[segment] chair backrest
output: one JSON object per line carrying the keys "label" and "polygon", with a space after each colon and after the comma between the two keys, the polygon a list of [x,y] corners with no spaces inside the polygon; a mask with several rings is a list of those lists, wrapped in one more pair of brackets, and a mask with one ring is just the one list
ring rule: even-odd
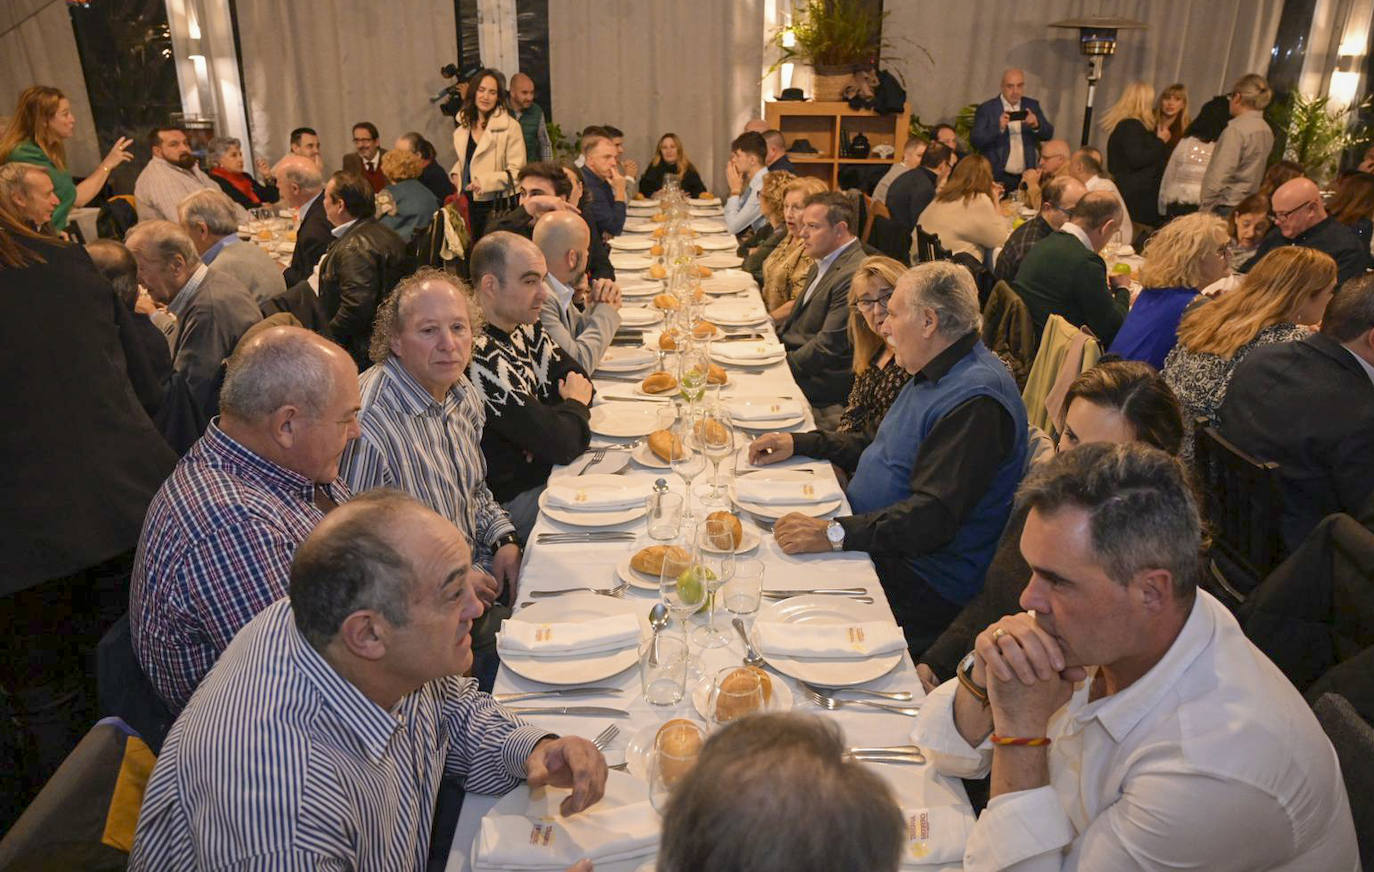
{"label": "chair backrest", "polygon": [[1374,869],[1374,729],[1343,696],[1326,692],[1313,705],[1316,717],[1331,741],[1339,761],[1349,800],[1363,869]]}
{"label": "chair backrest", "polygon": [[941,245],[938,235],[927,232],[918,226],[915,231],[916,246],[915,246],[917,262],[923,263],[938,260],[950,260],[953,254]]}
{"label": "chair backrest", "polygon": [[1242,594],[1249,592],[1280,563],[1282,552],[1280,522],[1283,502],[1278,463],[1257,460],[1227,440],[1205,418],[1195,421],[1195,465],[1203,500],[1203,514],[1210,527],[1213,549],[1240,573],[1242,585],[1235,585]]}

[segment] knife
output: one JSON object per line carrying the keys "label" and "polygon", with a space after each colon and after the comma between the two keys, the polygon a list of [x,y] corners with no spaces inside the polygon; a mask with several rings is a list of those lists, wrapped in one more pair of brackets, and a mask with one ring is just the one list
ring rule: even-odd
{"label": "knife", "polygon": [[859,587],[853,588],[833,588],[769,590],[763,591],[767,595],[777,595],[787,597],[817,594],[834,595],[867,595],[867,589]]}
{"label": "knife", "polygon": [[883,755],[864,753],[856,754],[852,753],[847,755],[849,759],[862,762],[921,765],[927,762],[926,758],[922,755],[897,754]]}
{"label": "knife", "polygon": [[[875,601],[871,596],[845,595],[853,602],[863,604],[873,604]],[[767,599],[772,600],[783,600],[788,598],[792,595],[785,593],[774,593],[766,592],[762,595]]]}
{"label": "knife", "polygon": [[755,333],[753,334],[727,334],[723,337],[714,341],[721,342],[748,341],[762,341],[767,339],[768,337],[762,334]]}
{"label": "knife", "polygon": [[608,707],[590,706],[566,706],[562,707],[508,707],[506,710],[514,714],[529,715],[590,715],[621,718],[629,717],[629,713],[623,710]]}
{"label": "knife", "polygon": [[606,686],[597,686],[595,687],[577,687],[565,689],[518,692],[496,693],[491,695],[494,700],[502,704],[537,698],[553,696],[578,696],[598,694],[615,695],[620,695],[624,692],[619,688]]}

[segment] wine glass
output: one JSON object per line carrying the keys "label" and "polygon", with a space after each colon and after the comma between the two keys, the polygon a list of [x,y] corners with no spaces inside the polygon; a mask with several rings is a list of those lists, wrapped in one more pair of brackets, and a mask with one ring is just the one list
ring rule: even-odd
{"label": "wine glass", "polygon": [[763,711],[765,706],[762,680],[757,672],[739,667],[727,667],[720,670],[714,678],[708,699],[707,712],[709,722],[714,726],[719,727],[739,718]]}
{"label": "wine glass", "polygon": [[732,525],[725,518],[708,518],[697,526],[694,553],[694,563],[710,595],[707,600],[707,623],[693,631],[693,640],[704,649],[723,647],[729,644],[729,637],[722,632],[715,622],[718,593],[722,586],[730,580],[734,573],[736,545]]}
{"label": "wine glass", "polygon": [[691,340],[689,332],[681,341],[678,363],[678,371],[679,389],[682,396],[688,403],[696,404],[704,397],[709,370],[709,361],[705,344]]}
{"label": "wine glass", "polygon": [[674,432],[678,437],[682,446],[682,452],[673,454],[670,460],[670,466],[673,472],[681,478],[684,484],[686,493],[683,520],[684,525],[690,525],[694,519],[692,500],[692,482],[705,468],[705,456],[690,445],[691,424],[695,414],[689,407],[684,407],[674,427]]}
{"label": "wine glass", "polygon": [[690,534],[678,537],[666,548],[660,574],[660,599],[683,629],[684,642],[686,638],[686,621],[699,610],[706,602],[706,589],[699,579],[693,560]]}
{"label": "wine glass", "polygon": [[704,505],[717,506],[725,504],[724,492],[720,484],[720,463],[732,454],[736,448],[733,426],[728,412],[717,406],[707,405],[700,413],[693,427],[693,435],[696,446],[711,462],[713,466],[711,489],[701,500]]}
{"label": "wine glass", "polygon": [[732,614],[747,620],[758,612],[760,607],[765,570],[763,561],[756,558],[737,558],[731,579],[722,587],[725,607]]}
{"label": "wine glass", "polygon": [[682,719],[663,727],[655,738],[654,748],[649,757],[649,789],[651,804],[662,815],[674,786],[684,778],[696,764],[701,748],[705,741],[705,731],[700,725],[688,720]]}

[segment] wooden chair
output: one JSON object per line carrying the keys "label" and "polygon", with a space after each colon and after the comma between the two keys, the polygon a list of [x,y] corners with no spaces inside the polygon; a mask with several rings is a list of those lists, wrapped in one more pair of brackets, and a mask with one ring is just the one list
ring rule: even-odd
{"label": "wooden chair", "polygon": [[953,254],[942,246],[937,234],[928,233],[918,226],[915,231],[916,242],[915,249],[917,263],[923,263],[938,260],[950,260]]}
{"label": "wooden chair", "polygon": [[1195,422],[1195,470],[1203,503],[1202,514],[1208,524],[1211,542],[1208,572],[1203,585],[1235,611],[1244,602],[1246,597],[1280,562],[1282,555],[1280,524],[1283,503],[1278,464],[1253,458],[1228,441],[1203,417]]}

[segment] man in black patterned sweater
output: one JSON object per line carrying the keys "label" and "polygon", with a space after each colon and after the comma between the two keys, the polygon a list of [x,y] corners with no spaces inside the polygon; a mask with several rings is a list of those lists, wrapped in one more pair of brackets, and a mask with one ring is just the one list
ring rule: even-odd
{"label": "man in black patterned sweater", "polygon": [[487,462],[489,487],[508,512],[522,541],[527,538],[538,514],[537,498],[544,488],[553,464],[567,464],[586,450],[590,439],[589,419],[593,388],[584,370],[545,334],[538,320],[547,291],[545,258],[531,241],[510,232],[494,231],[482,237],[470,256],[470,274],[486,321],[474,344],[468,376],[482,397],[487,418],[481,445]]}

